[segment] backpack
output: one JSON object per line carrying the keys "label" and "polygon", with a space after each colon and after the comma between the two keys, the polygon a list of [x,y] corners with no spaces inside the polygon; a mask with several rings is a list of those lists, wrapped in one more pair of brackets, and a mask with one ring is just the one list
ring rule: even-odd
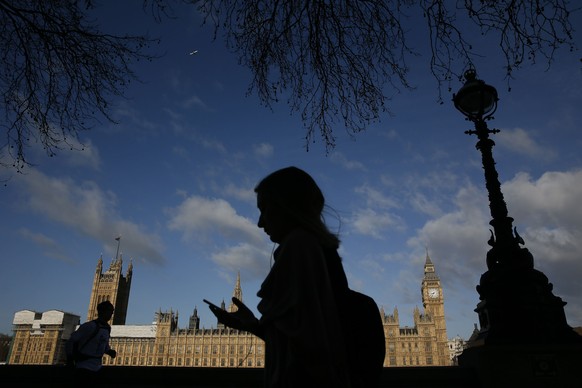
{"label": "backpack", "polygon": [[383,324],[378,307],[373,298],[350,289],[346,293],[344,301],[346,305],[342,315],[344,335],[348,353],[349,369],[351,388],[369,388],[378,386],[383,367],[385,356],[385,338]]}
{"label": "backpack", "polygon": [[73,344],[73,361],[76,362],[83,361],[92,358],[96,358],[93,356],[89,356],[82,353],[81,351],[99,332],[101,328],[107,329],[109,332],[112,328],[108,325],[103,325],[96,319],[90,322],[95,323],[95,328],[90,336],[82,342],[77,342]]}
{"label": "backpack", "polygon": [[338,301],[338,312],[346,348],[351,388],[370,388],[378,386],[380,378],[382,373],[386,350],[386,342],[383,324],[379,309],[375,301],[369,296],[353,290],[349,288],[346,276],[339,256],[336,249],[325,249],[324,253],[327,260],[327,268],[334,292]]}

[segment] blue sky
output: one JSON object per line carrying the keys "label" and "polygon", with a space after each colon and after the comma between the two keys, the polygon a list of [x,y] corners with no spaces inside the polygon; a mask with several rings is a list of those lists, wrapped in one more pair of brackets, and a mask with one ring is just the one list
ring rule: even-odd
{"label": "blue sky", "polygon": [[[474,309],[479,300],[475,288],[485,267],[490,217],[479,153],[474,146],[477,138],[462,133],[471,128],[445,95],[445,105],[438,104],[436,82],[431,77],[426,56],[410,59],[410,78],[416,90],[399,93],[389,104],[393,115],[383,115],[381,122],[352,138],[338,125],[336,148],[328,155],[318,137],[306,152],[301,120],[283,102],[269,110],[260,105],[256,95],[245,96],[251,75],[219,41],[214,42],[192,8],[177,7],[176,18],[157,24],[135,3],[107,3],[95,13],[104,30],[116,32],[148,33],[162,41],[155,51],[164,55],[152,62],[138,63],[135,69],[142,82],[131,85],[125,99],[116,100],[112,112],[120,124],[102,123],[80,136],[85,151],[64,151],[48,159],[37,146],[29,149],[36,165],[11,178],[6,187],[0,188],[0,263],[0,333],[10,333],[13,314],[21,309],[66,311],[86,317],[93,274],[101,254],[107,267],[118,248],[115,239],[119,234],[125,269],[132,258],[134,273],[127,319],[127,324],[150,324],[158,309],[178,311],[182,328],[196,306],[206,328],[217,323],[201,300],[228,301],[240,270],[245,303],[255,310],[257,302],[255,294],[269,269],[272,245],[256,225],[258,215],[253,189],[260,179],[277,168],[294,165],[311,173],[323,189],[330,207],[328,222],[342,237],[341,253],[351,287],[372,296],[389,313],[397,306],[402,325],[412,325],[413,308],[421,305],[420,286],[427,249],[444,286],[448,336],[468,337],[478,319]],[[499,89],[499,107],[491,126],[502,130],[495,137],[494,155],[510,215],[535,259],[535,267],[545,273],[554,285],[554,293],[568,303],[565,309],[570,326],[582,326],[581,260],[582,244],[582,158],[579,153],[582,143],[582,67],[579,52],[558,51],[555,63],[548,71],[543,63],[517,71],[508,93],[501,58],[488,48],[496,42],[480,37],[484,58],[476,64],[479,77]],[[577,12],[572,24],[581,27],[582,19]],[[580,30],[574,37],[582,43]],[[0,171],[3,178],[12,172]]]}

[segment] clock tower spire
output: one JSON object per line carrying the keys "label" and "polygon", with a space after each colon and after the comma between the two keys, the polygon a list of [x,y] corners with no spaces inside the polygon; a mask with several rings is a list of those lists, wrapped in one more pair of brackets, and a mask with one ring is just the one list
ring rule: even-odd
{"label": "clock tower spire", "polygon": [[421,287],[422,298],[425,314],[431,316],[435,324],[435,332],[438,351],[438,357],[442,359],[436,365],[445,365],[448,358],[448,341],[446,331],[446,327],[444,307],[444,300],[443,291],[440,279],[436,272],[435,267],[431,260],[427,249],[424,267],[424,275]]}

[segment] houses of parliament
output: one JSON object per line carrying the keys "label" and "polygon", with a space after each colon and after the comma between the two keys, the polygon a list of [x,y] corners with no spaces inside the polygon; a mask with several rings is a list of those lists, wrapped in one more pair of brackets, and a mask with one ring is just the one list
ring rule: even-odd
{"label": "houses of parliament", "polygon": [[[130,262],[125,274],[122,273],[123,260],[121,256],[112,261],[108,269],[103,273],[103,260],[99,258],[94,276],[87,317],[87,321],[96,318],[96,305],[102,301],[109,300],[115,307],[112,323],[110,346],[118,352],[115,360],[104,356],[102,364],[117,366],[230,367],[263,368],[265,346],[263,341],[250,333],[229,328],[219,323],[216,328],[201,328],[197,308],[193,311],[187,328],[178,328],[178,312],[168,311],[157,311],[153,324],[145,325],[125,325],[133,268]],[[379,312],[383,321],[386,345],[384,367],[423,366],[451,366],[446,330],[443,289],[433,264],[427,252],[421,288],[423,311],[416,307],[413,312],[414,326],[401,328],[397,307],[388,315],[382,307]],[[13,323],[14,336],[7,364],[60,364],[65,362],[64,344],[80,323],[80,316],[56,310],[51,310],[41,313],[29,310],[15,312]],[[232,295],[242,300],[242,289],[238,275]],[[226,306],[223,301],[221,308],[233,311],[234,305]]]}

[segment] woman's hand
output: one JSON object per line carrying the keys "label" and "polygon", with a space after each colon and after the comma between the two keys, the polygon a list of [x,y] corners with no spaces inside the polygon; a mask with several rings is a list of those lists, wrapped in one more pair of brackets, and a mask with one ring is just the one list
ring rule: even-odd
{"label": "woman's hand", "polygon": [[227,326],[236,329],[246,331],[256,334],[259,327],[259,322],[250,309],[242,302],[233,296],[232,301],[238,307],[237,311],[232,313],[226,311],[216,306],[210,305],[209,307],[211,311],[218,319],[218,321]]}

